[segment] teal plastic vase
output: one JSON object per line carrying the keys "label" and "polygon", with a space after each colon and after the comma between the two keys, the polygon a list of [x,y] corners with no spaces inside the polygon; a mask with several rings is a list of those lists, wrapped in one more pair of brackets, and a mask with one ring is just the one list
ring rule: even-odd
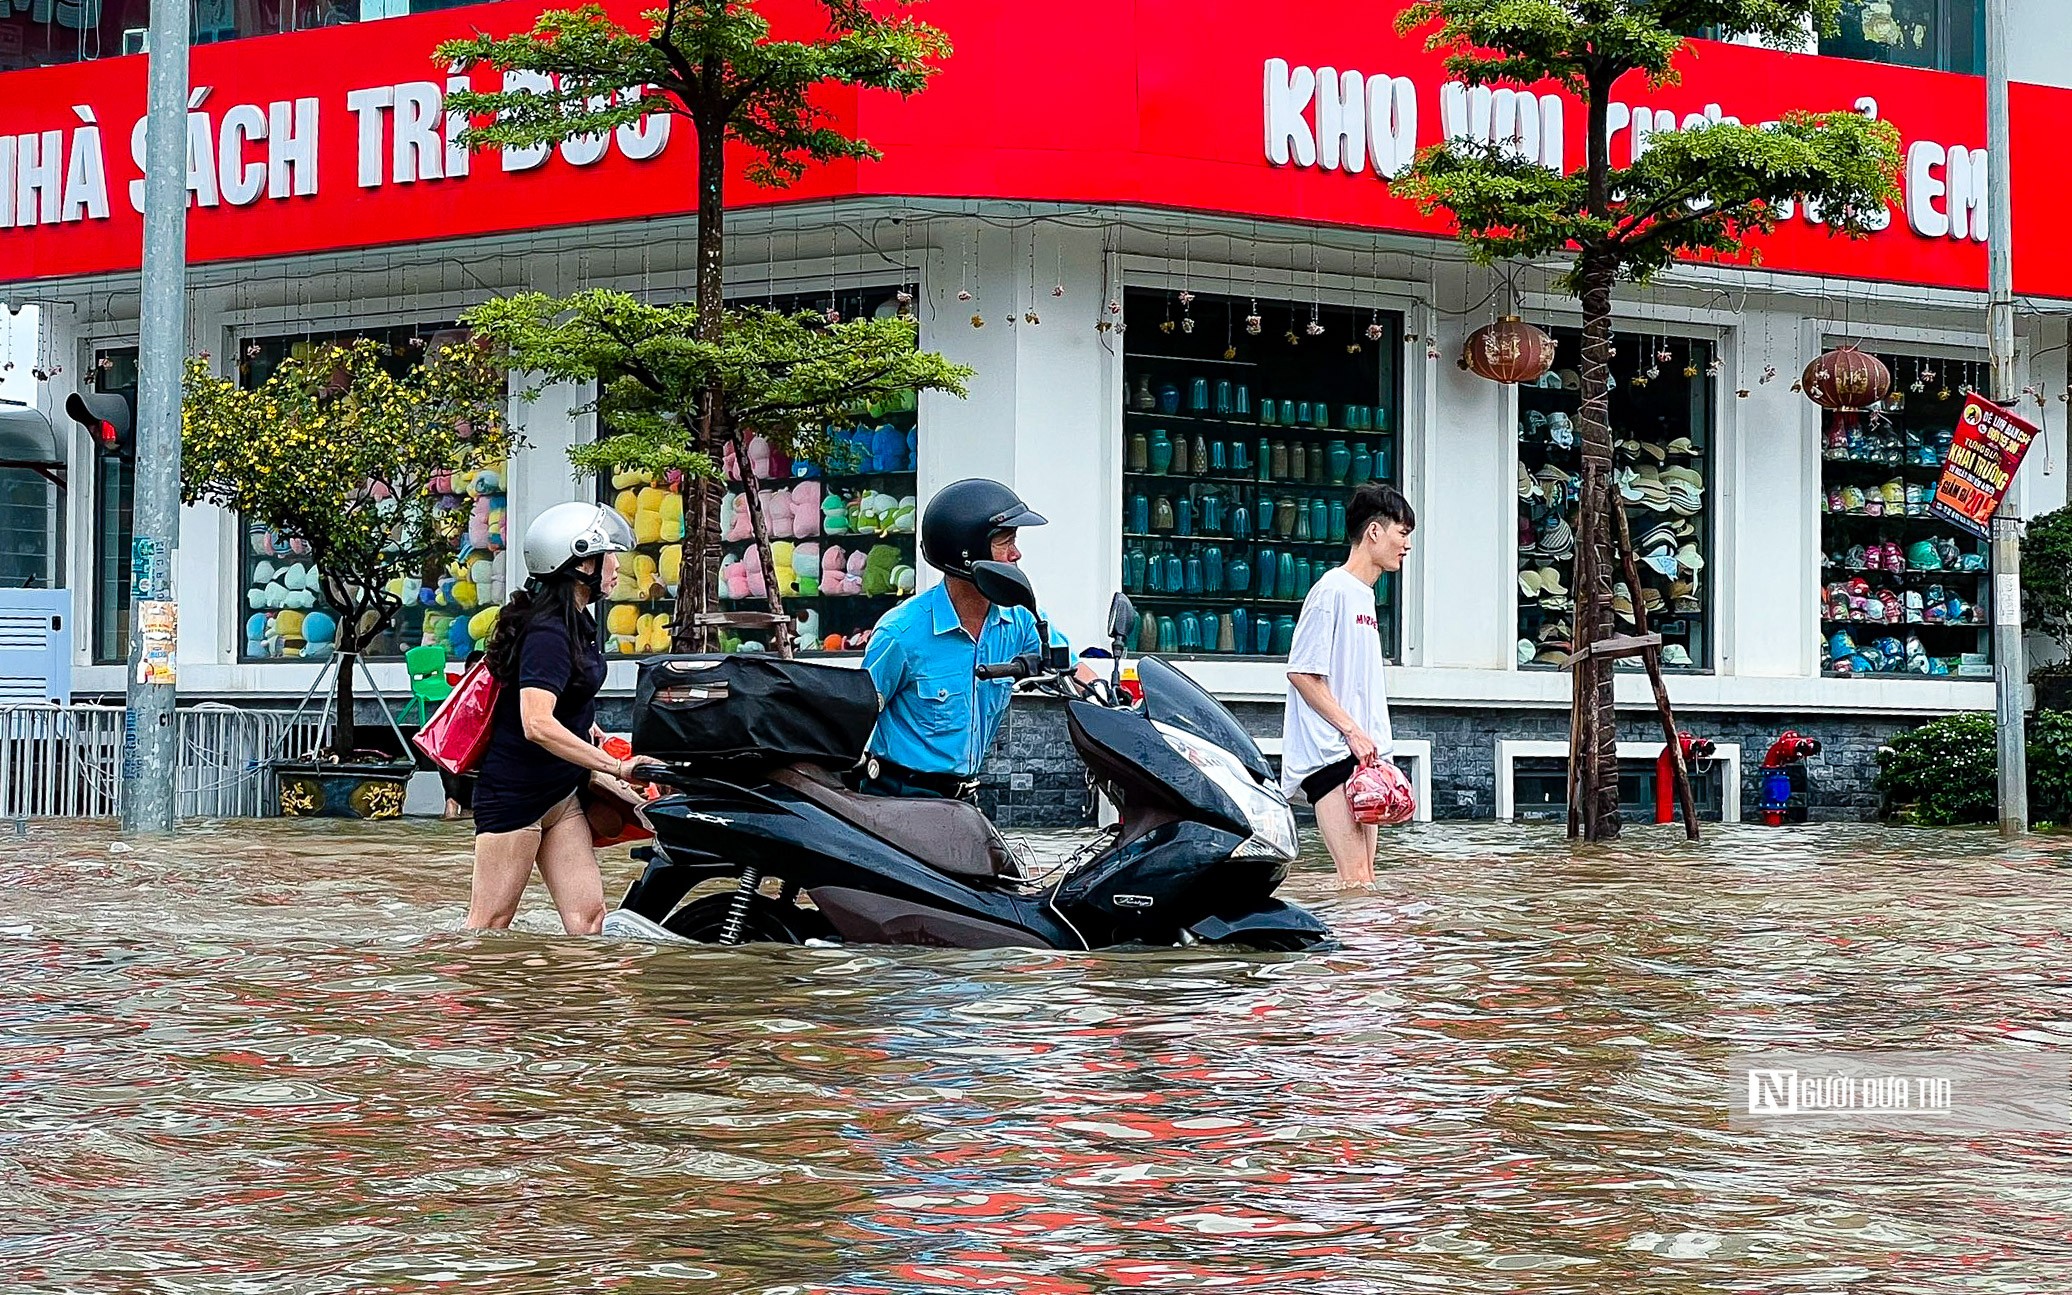
{"label": "teal plastic vase", "polygon": [[1346,481],[1353,485],[1364,484],[1372,479],[1374,464],[1373,455],[1364,442],[1359,442],[1352,448]]}
{"label": "teal plastic vase", "polygon": [[1276,582],[1278,569],[1275,552],[1271,549],[1260,549],[1257,560],[1256,596],[1262,599],[1273,599],[1276,595]]}

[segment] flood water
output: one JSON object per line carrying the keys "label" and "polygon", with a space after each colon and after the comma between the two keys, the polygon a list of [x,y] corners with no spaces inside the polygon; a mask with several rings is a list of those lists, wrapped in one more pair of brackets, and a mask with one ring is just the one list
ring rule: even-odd
{"label": "flood water", "polygon": [[[1860,829],[1726,830],[1698,849],[1646,828],[1609,853],[1574,855],[1554,831],[1475,824],[1385,833],[1393,863],[1372,892],[1334,894],[1319,856],[1283,892],[1322,911],[1345,947],[1309,956],[656,948],[562,937],[537,887],[515,934],[461,935],[470,842],[464,827],[263,822],[188,829],[173,844],[112,850],[98,825],[64,824],[0,846],[0,1286],[9,1291],[176,1292],[604,1291],[823,1292],[1202,1290],[1569,1293],[2054,1292],[2072,1289],[2072,1136],[1730,1132],[1722,1060],[1735,1047],[1943,1048],[2072,1044],[2072,954],[2063,904],[2072,843]],[[620,850],[607,857],[610,895],[634,872]]]}

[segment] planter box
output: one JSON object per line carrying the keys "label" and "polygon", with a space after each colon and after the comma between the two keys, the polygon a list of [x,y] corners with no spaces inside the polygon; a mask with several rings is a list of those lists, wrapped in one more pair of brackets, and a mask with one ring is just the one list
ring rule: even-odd
{"label": "planter box", "polygon": [[275,761],[271,766],[275,775],[279,813],[287,817],[325,817],[379,820],[401,817],[407,786],[416,766],[410,761],[357,764],[322,763],[301,761]]}

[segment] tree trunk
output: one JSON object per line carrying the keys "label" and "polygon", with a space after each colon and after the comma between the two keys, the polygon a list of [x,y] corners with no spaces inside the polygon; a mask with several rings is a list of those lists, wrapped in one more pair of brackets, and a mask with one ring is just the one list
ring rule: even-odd
{"label": "tree trunk", "polygon": [[671,632],[672,650],[680,653],[709,651],[711,639],[710,627],[698,625],[697,615],[714,607],[719,546],[717,498],[724,492],[724,484],[685,477],[682,487],[686,497],[683,561],[675,594],[676,606]]}
{"label": "tree trunk", "polygon": [[[697,262],[695,269],[696,335],[699,341],[717,343],[724,330],[725,126],[721,113],[711,110],[697,120],[698,147]],[[716,646],[715,628],[700,622],[702,614],[717,610],[716,585],[720,557],[718,523],[725,473],[719,487],[700,483],[696,521],[701,547],[694,567],[687,544],[684,580],[696,573],[697,586],[687,612],[680,593],[676,637],[680,644],[687,636],[693,651],[709,652]],[[698,445],[717,463],[723,462],[724,397],[717,384],[705,391],[695,426]],[[749,472],[744,456],[740,465],[745,476]]]}
{"label": "tree trunk", "polygon": [[[1613,504],[1612,449],[1608,413],[1612,341],[1611,294],[1619,265],[1609,253],[1586,251],[1580,259],[1579,280],[1583,320],[1582,402],[1578,428],[1583,479],[1577,540],[1576,649],[1579,653],[1616,632],[1612,605],[1613,567],[1609,528]],[[1582,774],[1577,799],[1584,840],[1615,840],[1621,829],[1613,668],[1609,661],[1587,656],[1574,672],[1577,716],[1583,721],[1572,735],[1571,758],[1581,757]]]}
{"label": "tree trunk", "polygon": [[[753,536],[766,586],[765,602],[770,613],[783,618],[785,612],[771,548],[771,537],[765,512],[760,501],[759,482],[748,459],[748,437],[745,429],[737,424],[730,429],[730,437],[740,468],[743,491],[743,504],[749,511]],[[795,629],[787,623],[781,621],[771,629],[778,655],[785,660],[794,656]]]}

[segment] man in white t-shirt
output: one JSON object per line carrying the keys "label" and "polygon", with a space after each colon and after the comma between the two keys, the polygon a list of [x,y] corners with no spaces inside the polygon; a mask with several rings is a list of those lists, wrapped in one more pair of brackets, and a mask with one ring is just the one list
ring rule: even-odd
{"label": "man in white t-shirt", "polygon": [[1287,667],[1289,682],[1283,731],[1282,786],[1291,799],[1299,789],[1310,801],[1342,886],[1372,884],[1378,829],[1354,822],[1344,789],[1357,766],[1390,756],[1393,752],[1374,587],[1381,574],[1399,571],[1410,550],[1416,515],[1406,498],[1392,486],[1373,482],[1358,489],[1347,507],[1347,533],[1352,546],[1345,564],[1326,573],[1309,591],[1299,616]]}

